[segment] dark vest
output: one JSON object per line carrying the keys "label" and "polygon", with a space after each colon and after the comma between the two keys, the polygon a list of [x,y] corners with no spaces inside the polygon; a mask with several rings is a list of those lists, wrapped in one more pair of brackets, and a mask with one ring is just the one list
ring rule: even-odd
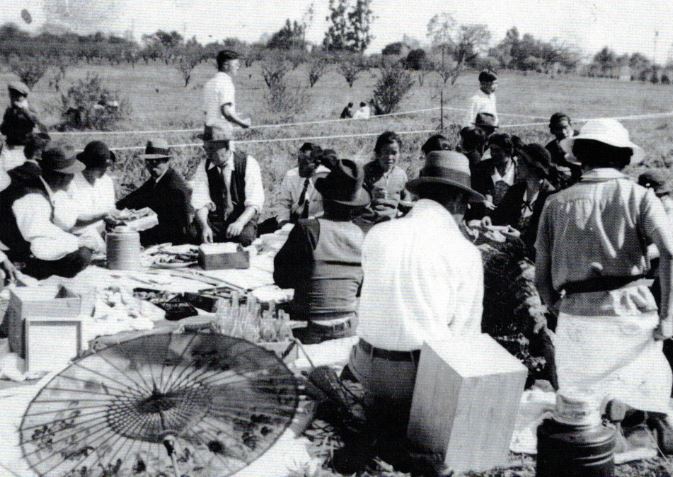
{"label": "dark vest", "polygon": [[209,191],[211,199],[217,209],[209,214],[212,221],[220,222],[236,220],[245,210],[245,175],[247,163],[247,154],[238,151],[234,151],[234,169],[232,172],[229,192],[231,196],[231,201],[233,208],[228,217],[224,217],[227,206],[225,193],[226,191],[220,168],[216,167],[210,168],[212,161],[208,158],[205,164],[208,181]]}
{"label": "dark vest", "polygon": [[[30,255],[30,243],[25,240],[18,229],[16,218],[13,212],[12,207],[15,201],[31,193],[39,193],[48,199],[48,195],[41,181],[38,187],[38,184],[14,183],[10,184],[10,186],[0,193],[0,241],[10,249],[7,254],[12,260],[19,261],[25,261]],[[50,206],[52,215],[54,208]]]}

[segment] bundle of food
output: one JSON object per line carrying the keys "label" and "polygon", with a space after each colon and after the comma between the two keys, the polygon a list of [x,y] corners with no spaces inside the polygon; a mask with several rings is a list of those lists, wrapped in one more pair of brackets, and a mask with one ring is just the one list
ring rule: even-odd
{"label": "bundle of food", "polygon": [[151,209],[146,207],[146,208],[135,210],[129,209],[117,210],[113,211],[110,215],[105,218],[106,227],[107,231],[111,231],[120,226],[125,226],[134,231],[138,232],[150,229],[158,225],[158,218],[155,212]]}
{"label": "bundle of food", "polygon": [[136,298],[147,301],[160,308],[165,311],[165,319],[171,321],[176,321],[187,317],[199,315],[197,309],[190,304],[183,294],[164,291],[140,288],[134,288],[133,293]]}
{"label": "bundle of food", "polygon": [[199,249],[197,245],[186,244],[182,245],[173,245],[168,243],[152,246],[145,250],[143,254],[143,265],[156,268],[180,268],[192,266],[198,263]]}

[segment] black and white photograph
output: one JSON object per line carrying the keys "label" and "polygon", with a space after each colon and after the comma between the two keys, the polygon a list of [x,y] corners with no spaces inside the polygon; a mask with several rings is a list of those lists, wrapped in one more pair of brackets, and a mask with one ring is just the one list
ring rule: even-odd
{"label": "black and white photograph", "polygon": [[0,16],[0,477],[673,477],[673,3],[650,0],[511,0],[496,2],[412,0],[2,0]]}

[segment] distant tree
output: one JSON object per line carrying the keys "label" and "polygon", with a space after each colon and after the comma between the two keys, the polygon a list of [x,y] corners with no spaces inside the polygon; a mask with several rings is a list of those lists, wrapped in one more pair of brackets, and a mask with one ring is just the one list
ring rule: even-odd
{"label": "distant tree", "polygon": [[327,69],[329,65],[329,61],[324,57],[320,55],[312,55],[308,63],[308,74],[309,84],[311,88],[316,84],[319,79],[323,76]]}
{"label": "distant tree", "polygon": [[450,13],[444,12],[431,17],[427,27],[427,35],[430,39],[434,48],[441,50],[443,56],[447,53],[451,54],[453,62],[449,67],[445,60],[440,63],[434,62],[445,85],[450,78],[451,84],[455,82],[467,63],[474,60],[488,45],[491,35],[485,24],[458,25]]}
{"label": "distant tree", "polygon": [[409,46],[402,42],[396,42],[388,44],[384,47],[381,54],[385,56],[386,55],[404,55],[408,54],[409,50]]}
{"label": "distant tree", "polygon": [[349,51],[362,53],[374,38],[371,32],[371,25],[375,18],[371,9],[371,0],[356,0],[352,7],[349,0],[329,0],[329,14],[326,18],[328,26],[323,42],[323,48],[328,51]]}
{"label": "distant tree", "polygon": [[617,56],[614,51],[606,46],[594,55],[593,61],[599,68],[602,76],[611,76],[613,71],[617,66]]}
{"label": "distant tree", "polygon": [[387,114],[396,110],[402,100],[412,88],[414,81],[410,73],[404,70],[398,63],[380,69],[380,77],[375,86],[373,94],[374,101],[382,110],[383,114]]}
{"label": "distant tree", "polygon": [[184,82],[184,87],[187,87],[190,81],[193,69],[201,62],[204,56],[203,46],[196,40],[196,36],[192,38],[182,46],[175,50],[176,53],[174,61],[174,65],[182,75]]}
{"label": "distant tree", "polygon": [[143,34],[142,39],[145,44],[145,52],[151,59],[163,59],[167,64],[173,56],[178,48],[183,44],[184,38],[177,31],[167,32],[159,29],[157,32],[150,34]]}
{"label": "distant tree", "polygon": [[9,70],[18,76],[21,81],[25,83],[31,90],[45,74],[49,67],[49,63],[42,58],[29,56],[11,56],[9,63]]}
{"label": "distant tree", "polygon": [[352,88],[354,83],[362,72],[366,71],[368,68],[362,57],[355,55],[343,56],[339,59],[337,69],[340,74],[345,78],[350,88]]}
{"label": "distant tree", "polygon": [[268,88],[272,88],[284,79],[291,69],[291,65],[283,56],[274,55],[265,59],[262,64],[262,76]]}
{"label": "distant tree", "polygon": [[418,48],[410,51],[407,56],[405,60],[405,64],[407,68],[414,70],[421,70],[426,69],[429,64],[426,51],[422,48]]}
{"label": "distant tree", "polygon": [[288,19],[287,20],[283,27],[277,32],[273,34],[267,43],[267,48],[288,50],[295,49],[303,49],[305,46],[305,27],[296,21],[292,22]]}

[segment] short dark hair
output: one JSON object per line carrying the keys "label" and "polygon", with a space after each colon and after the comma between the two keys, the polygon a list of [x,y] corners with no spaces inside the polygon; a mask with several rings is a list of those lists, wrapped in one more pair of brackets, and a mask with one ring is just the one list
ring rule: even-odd
{"label": "short dark hair", "polygon": [[360,107],[366,106],[366,103],[364,102],[360,102]]}
{"label": "short dark hair", "polygon": [[423,154],[427,154],[434,151],[447,150],[451,149],[449,141],[444,135],[440,134],[436,134],[429,137],[425,143],[421,146],[421,150]]}
{"label": "short dark hair", "polygon": [[41,152],[45,150],[51,140],[50,136],[46,133],[37,133],[29,135],[26,144],[24,148],[24,155],[27,159],[31,159],[35,158],[38,154],[41,155]]}
{"label": "short dark hair", "polygon": [[315,144],[310,142],[306,142],[300,147],[299,151],[301,152],[314,151],[317,147],[317,149],[321,149]]}
{"label": "short dark hair", "polygon": [[354,104],[351,102],[349,102],[348,105],[348,107],[352,107]]}
{"label": "short dark hair", "polygon": [[633,153],[632,148],[622,148],[609,145],[599,141],[584,139],[575,139],[573,146],[573,155],[584,165],[596,168],[600,167],[613,168],[621,171],[629,164]]}
{"label": "short dark hair", "polygon": [[503,133],[499,133],[493,134],[488,138],[488,146],[494,145],[498,146],[511,156],[514,154],[514,149],[515,145],[512,138],[509,134]]}
{"label": "short dark hair", "polygon": [[550,118],[549,123],[549,127],[552,128],[555,126],[559,125],[563,120],[567,120],[568,124],[572,124],[570,117],[566,114],[562,112],[555,112]]}
{"label": "short dark hair", "polygon": [[386,131],[377,137],[375,146],[374,151],[378,154],[382,149],[385,145],[390,144],[396,142],[402,148],[402,142],[400,136],[396,133],[392,131]]}
{"label": "short dark hair", "polygon": [[216,59],[217,65],[218,70],[222,69],[223,66],[226,61],[232,60],[240,58],[240,54],[233,50],[226,49],[218,52]]}
{"label": "short dark hair", "polygon": [[463,127],[460,132],[460,136],[462,140],[462,146],[463,150],[467,151],[471,151],[476,150],[482,151],[485,145],[487,140],[487,136],[486,132],[482,129],[477,127]]}

